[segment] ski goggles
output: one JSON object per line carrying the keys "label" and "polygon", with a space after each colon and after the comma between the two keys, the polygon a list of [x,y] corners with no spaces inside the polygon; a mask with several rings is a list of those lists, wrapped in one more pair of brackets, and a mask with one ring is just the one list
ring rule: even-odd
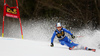
{"label": "ski goggles", "polygon": [[56,27],[59,28],[63,28],[61,27]]}

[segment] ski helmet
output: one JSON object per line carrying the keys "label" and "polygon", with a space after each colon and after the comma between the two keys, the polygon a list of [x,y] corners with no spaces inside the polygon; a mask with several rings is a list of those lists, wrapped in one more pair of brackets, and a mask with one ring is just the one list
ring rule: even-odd
{"label": "ski helmet", "polygon": [[57,23],[56,26],[57,27],[62,27],[61,23]]}

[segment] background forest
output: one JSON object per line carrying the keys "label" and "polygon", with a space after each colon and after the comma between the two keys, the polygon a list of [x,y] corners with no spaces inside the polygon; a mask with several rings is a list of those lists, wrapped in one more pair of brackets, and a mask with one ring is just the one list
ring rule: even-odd
{"label": "background forest", "polygon": [[[22,21],[27,20],[27,21],[31,19],[32,20],[44,20],[44,19],[48,20],[52,20],[56,21],[61,22],[67,25],[67,27],[69,27],[80,28],[85,27],[85,28],[89,26],[93,28],[94,29],[98,29],[100,25],[100,0],[18,0],[19,5],[20,13],[22,20]],[[0,25],[2,25],[3,10],[4,2],[3,4],[4,0],[0,0]],[[6,2],[10,7],[15,6],[16,6],[16,0],[7,0]],[[16,21],[16,19],[6,19],[12,21]]]}

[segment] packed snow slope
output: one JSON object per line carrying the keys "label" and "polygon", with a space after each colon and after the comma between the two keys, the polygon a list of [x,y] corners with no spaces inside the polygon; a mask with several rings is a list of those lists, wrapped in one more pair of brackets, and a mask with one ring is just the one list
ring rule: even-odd
{"label": "packed snow slope", "polygon": [[100,56],[100,49],[96,48],[98,50],[95,52],[83,50],[69,50],[68,47],[64,46],[59,45],[61,44],[55,43],[55,46],[54,47],[50,47],[50,42],[37,41],[33,40],[27,40],[21,39],[7,38],[1,38],[0,36],[0,56]]}

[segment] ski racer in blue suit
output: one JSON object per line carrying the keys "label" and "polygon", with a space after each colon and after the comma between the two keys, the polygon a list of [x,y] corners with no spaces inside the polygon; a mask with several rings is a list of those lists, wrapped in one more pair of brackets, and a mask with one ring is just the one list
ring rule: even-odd
{"label": "ski racer in blue suit", "polygon": [[61,23],[57,23],[56,26],[56,30],[55,30],[51,39],[51,45],[49,46],[53,47],[54,46],[53,42],[56,35],[61,45],[67,45],[69,48],[69,50],[75,49],[73,48],[76,47],[80,49],[90,50],[95,51],[95,49],[91,49],[87,47],[84,47],[80,45],[75,43],[72,41],[66,36],[65,37],[65,32],[71,35],[71,36],[74,40],[75,37],[71,32],[66,29],[62,27]]}
{"label": "ski racer in blue suit", "polygon": [[66,35],[65,37],[65,32],[70,34],[72,37],[73,38],[75,38],[71,32],[64,28],[61,28],[61,31],[57,30],[58,29],[55,30],[51,39],[51,43],[53,43],[53,41],[56,35],[57,35],[57,37],[59,41],[61,44],[61,45],[65,45],[65,44],[69,47],[77,46],[79,44],[76,44],[70,40]]}

